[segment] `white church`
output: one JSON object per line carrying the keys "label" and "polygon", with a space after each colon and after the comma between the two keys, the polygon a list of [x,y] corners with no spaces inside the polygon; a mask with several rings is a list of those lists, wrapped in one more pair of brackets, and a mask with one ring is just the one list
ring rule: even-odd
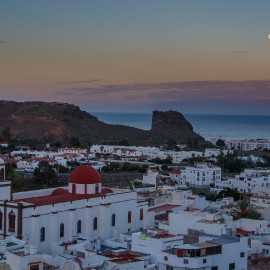
{"label": "white church", "polygon": [[0,158],[0,170],[3,176],[0,182],[0,230],[1,238],[3,239],[10,235],[25,240],[29,244],[38,246],[40,252],[51,254],[51,245],[54,243],[69,241],[75,236],[81,235],[92,240],[101,239],[107,239],[118,236],[121,233],[137,230],[143,227],[144,214],[148,208],[147,202],[137,202],[136,192],[127,190],[102,188],[101,178],[98,172],[93,168],[87,165],[78,167],[70,174],[68,186],[63,188],[46,189],[16,193],[12,193],[11,188],[11,182],[5,179],[5,168],[4,161]]}

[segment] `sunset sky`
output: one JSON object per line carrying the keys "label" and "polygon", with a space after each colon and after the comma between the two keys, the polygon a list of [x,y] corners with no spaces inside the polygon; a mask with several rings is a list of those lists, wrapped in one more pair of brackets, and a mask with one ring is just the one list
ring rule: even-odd
{"label": "sunset sky", "polygon": [[270,41],[267,37],[270,33],[270,0],[255,0],[172,0],[168,1],[150,0],[126,1],[84,0],[49,0],[43,1],[31,0],[9,0],[0,2],[0,99],[20,101],[32,100],[55,101],[73,103],[90,112],[149,112],[155,109],[173,109],[186,113],[237,114],[270,114]]}

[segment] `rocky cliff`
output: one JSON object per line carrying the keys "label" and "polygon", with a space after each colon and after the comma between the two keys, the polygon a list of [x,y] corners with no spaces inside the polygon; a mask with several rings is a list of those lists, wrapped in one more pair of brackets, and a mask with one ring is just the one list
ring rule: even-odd
{"label": "rocky cliff", "polygon": [[90,143],[117,142],[125,140],[132,144],[139,145],[158,145],[163,143],[170,139],[174,139],[181,143],[185,142],[189,139],[196,139],[203,143],[205,140],[194,132],[191,125],[180,113],[172,111],[166,112],[155,111],[153,114],[153,120],[152,129],[148,131],[122,125],[112,125],[99,121],[98,118],[82,110],[77,106],[65,103],[28,102],[0,101],[0,137],[19,143],[30,144],[34,143],[38,144],[59,142],[63,145],[70,145],[73,138],[73,143],[80,142],[83,147]]}
{"label": "rocky cliff", "polygon": [[153,134],[157,134],[165,138],[171,138],[181,142],[193,139],[202,141],[204,139],[203,138],[194,132],[193,129],[192,125],[188,122],[182,114],[176,111],[169,110],[171,111],[154,111],[152,117],[152,127],[151,131]]}

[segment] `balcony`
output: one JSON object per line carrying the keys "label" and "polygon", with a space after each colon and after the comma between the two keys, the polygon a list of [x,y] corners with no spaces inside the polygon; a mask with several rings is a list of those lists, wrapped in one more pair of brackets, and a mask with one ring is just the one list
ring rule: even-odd
{"label": "balcony", "polygon": [[180,258],[187,258],[192,257],[190,258],[198,257],[202,257],[212,255],[221,254],[222,252],[222,246],[218,244],[207,242],[203,242],[205,243],[198,243],[190,245],[188,244],[184,245],[183,248],[174,248],[166,250],[167,253],[175,255]]}

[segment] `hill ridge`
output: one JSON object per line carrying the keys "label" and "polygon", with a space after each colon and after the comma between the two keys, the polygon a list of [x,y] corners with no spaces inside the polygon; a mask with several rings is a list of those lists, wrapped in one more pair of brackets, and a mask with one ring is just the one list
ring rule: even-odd
{"label": "hill ridge", "polygon": [[[204,138],[194,132],[192,126],[184,117],[181,113],[174,111],[160,112],[162,111],[154,111],[152,118],[152,128],[148,131],[133,127],[122,125],[114,125],[105,123],[101,121],[96,117],[87,112],[82,110],[77,106],[72,104],[60,102],[27,101],[23,102],[0,100],[0,136],[2,133],[2,139],[14,140],[21,143],[34,142],[38,144],[58,142],[65,145],[69,144],[72,138],[78,141],[84,146],[92,143],[117,142],[125,140],[134,145],[160,145],[170,139],[176,140],[179,143],[185,143],[189,140],[196,140],[202,143],[205,142]],[[7,137],[3,138],[4,133]]]}

